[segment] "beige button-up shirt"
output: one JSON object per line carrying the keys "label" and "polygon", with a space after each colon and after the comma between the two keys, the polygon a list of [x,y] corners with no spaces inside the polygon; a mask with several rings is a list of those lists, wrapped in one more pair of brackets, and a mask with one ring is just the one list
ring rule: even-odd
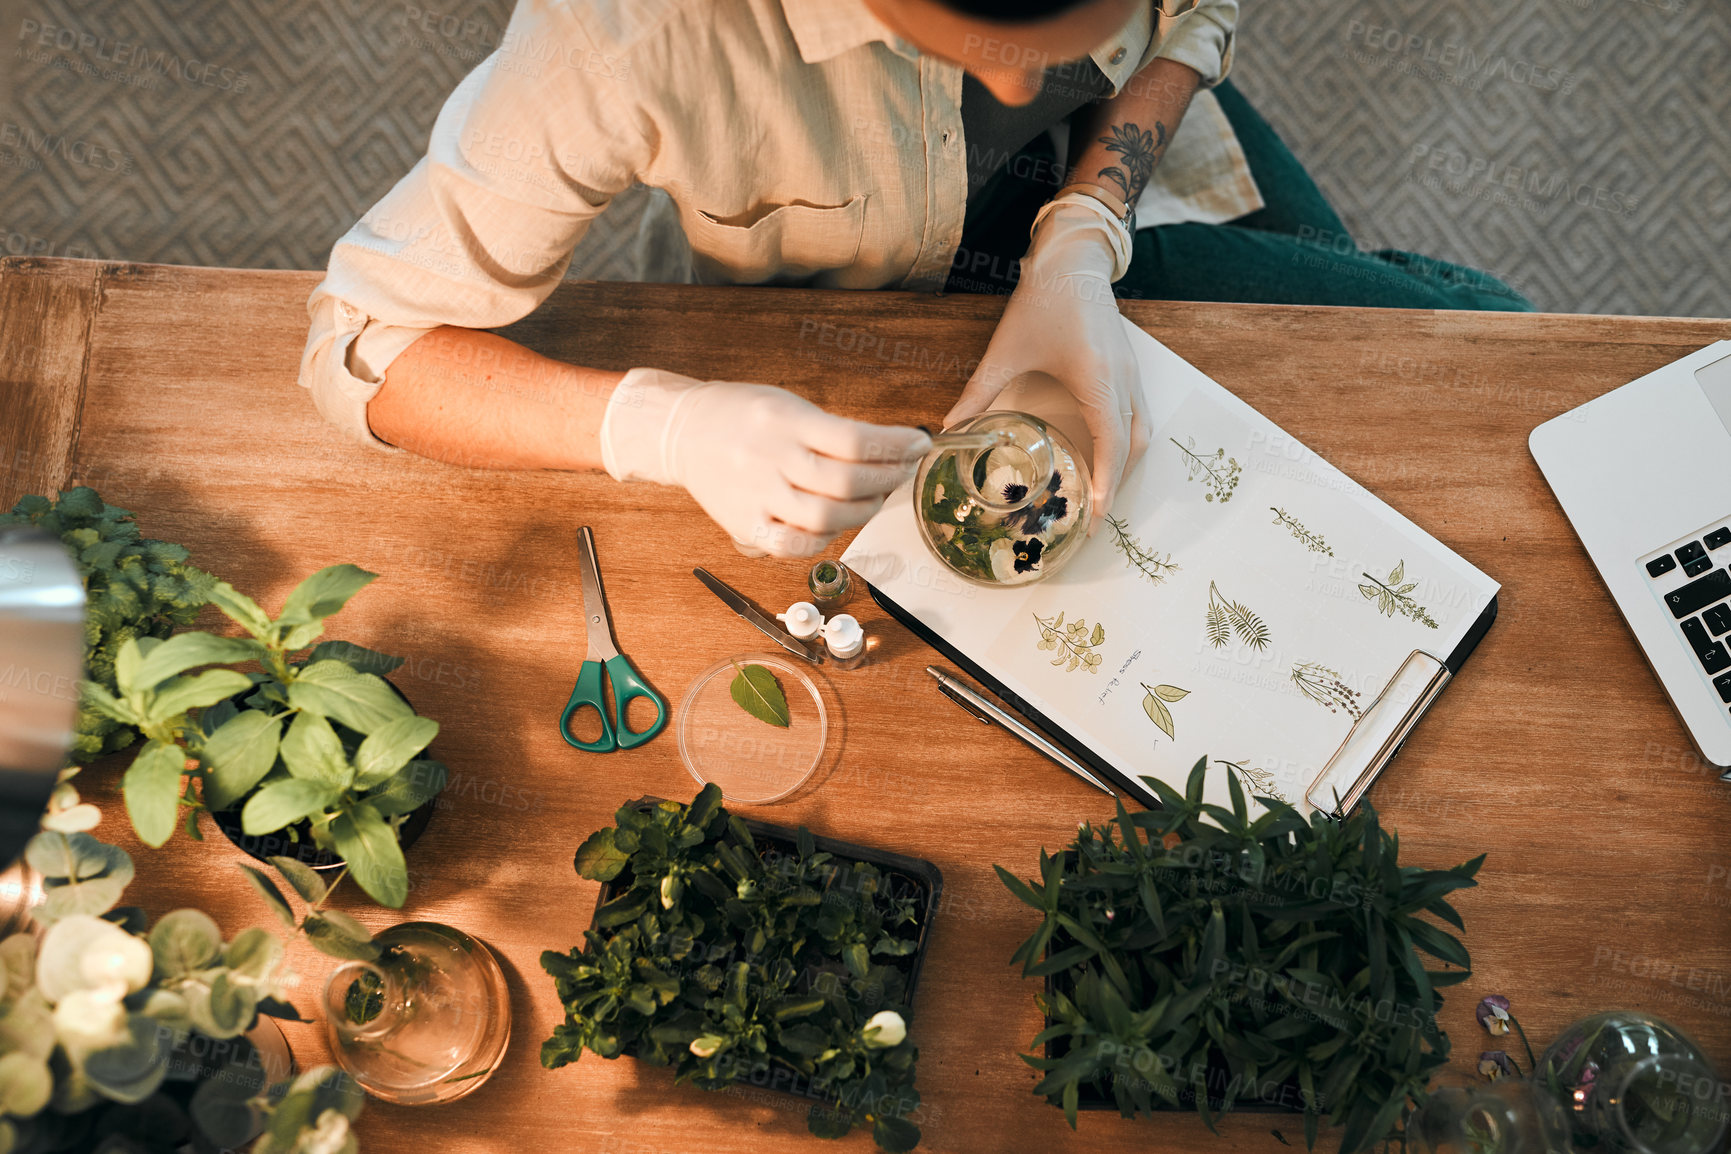
{"label": "beige button-up shirt", "polygon": [[[857,0],[520,0],[498,49],[461,82],[436,119],[426,156],[335,245],[327,276],[308,301],[312,324],[299,376],[328,420],[375,446],[364,412],[389,362],[420,335],[442,325],[484,329],[512,323],[531,312],[561,280],[574,247],[611,199],[636,183],[667,190],[691,247],[694,272],[700,281],[936,290],[943,287],[962,234],[967,192],[967,157],[960,111],[963,71],[895,37]],[[1144,195],[1139,226],[1169,220],[1224,221],[1262,205],[1233,133],[1210,92],[1194,102]],[[1118,34],[1090,55],[1117,92],[1157,56],[1184,63],[1215,84],[1230,66],[1238,0],[1203,0],[1195,11],[1169,20],[1146,4]]]}

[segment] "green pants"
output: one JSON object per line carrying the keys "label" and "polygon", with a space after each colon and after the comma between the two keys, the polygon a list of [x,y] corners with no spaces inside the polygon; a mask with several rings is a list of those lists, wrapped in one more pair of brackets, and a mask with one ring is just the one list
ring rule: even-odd
{"label": "green pants", "polygon": [[[1300,163],[1228,80],[1215,89],[1265,201],[1265,208],[1223,225],[1172,224],[1136,231],[1131,267],[1114,288],[1121,298],[1532,312],[1533,306],[1520,294],[1488,274],[1399,250],[1362,251]],[[1054,191],[1050,183],[1010,175],[1052,171],[1050,164],[1012,162],[987,182],[970,205],[947,291],[1008,292],[1014,285],[1014,262],[1024,253],[1033,216]],[[1031,160],[1052,160],[1050,140],[1043,134],[1022,151]]]}

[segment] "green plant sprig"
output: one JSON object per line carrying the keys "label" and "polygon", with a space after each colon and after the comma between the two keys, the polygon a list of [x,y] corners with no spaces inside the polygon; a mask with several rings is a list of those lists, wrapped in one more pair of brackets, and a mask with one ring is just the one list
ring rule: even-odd
{"label": "green plant sprig", "polygon": [[[197,812],[240,804],[244,833],[259,837],[308,821],[316,845],[343,857],[361,888],[382,904],[399,909],[407,895],[407,873],[397,833],[409,813],[444,788],[445,766],[417,755],[437,736],[438,723],[418,716],[373,669],[388,672],[401,661],[344,641],[317,642],[331,616],[377,575],[343,563],[315,572],[294,589],[275,620],[225,582],[214,583],[209,599],[250,635],[241,639],[191,631],[163,640],[139,637],[122,644],[116,663],[116,693],[88,680],[81,685],[86,703],[137,729],[148,739],[122,780],[126,809],[141,840],[156,848],[170,840],[184,810],[188,835],[198,839]],[[263,668],[255,674],[221,667],[191,674],[196,667],[252,663]],[[229,700],[249,691],[242,709]]]}
{"label": "green plant sprig", "polygon": [[[1066,852],[1039,855],[1040,879],[1024,881],[1000,866],[996,870],[1010,892],[1042,915],[1041,924],[1012,957],[1026,976],[1051,978],[1050,993],[1037,998],[1050,1023],[1032,1045],[1057,1044],[1061,1054],[1023,1056],[1043,1077],[1033,1090],[1064,1109],[1073,1127],[1082,1089],[1107,1094],[1125,1116],[1152,1111],[1155,1096],[1174,1108],[1186,1096],[1212,1128],[1212,1097],[1227,1111],[1257,1087],[1296,1085],[1310,1146],[1323,1119],[1342,1127],[1341,1150],[1355,1154],[1392,1135],[1410,1104],[1424,1101],[1428,1076],[1447,1061],[1449,1040],[1436,1021],[1441,988],[1469,977],[1469,956],[1457,939],[1421,914],[1463,926],[1446,895],[1473,884],[1484,857],[1444,871],[1399,865],[1397,836],[1383,829],[1368,803],[1346,820],[1304,816],[1276,797],[1259,797],[1266,810],[1252,822],[1237,775],[1227,771],[1230,809],[1202,801],[1209,760],[1198,760],[1182,794],[1155,778],[1144,777],[1163,808],[1130,816],[1120,802],[1115,820],[1083,826]],[[1440,959],[1455,969],[1427,971],[1419,952]]]}
{"label": "green plant sprig", "polygon": [[628,804],[578,848],[577,873],[612,886],[581,951],[542,953],[541,965],[553,978],[567,1016],[541,1048],[542,1065],[556,1069],[591,1051],[606,1059],[628,1054],[653,1065],[674,1065],[677,1080],[712,1090],[780,1070],[815,1097],[807,1125],[819,1137],[840,1137],[856,1126],[869,1126],[878,1145],[887,1151],[910,1151],[919,1140],[914,1070],[917,1051],[906,1035],[906,976],[899,961],[916,950],[922,915],[914,896],[890,893],[890,877],[868,863],[844,861],[820,851],[802,827],[792,854],[764,850],[741,821],[722,808],[720,790],[710,783],[689,806],[667,801],[647,810]]}
{"label": "green plant sprig", "polygon": [[[0,514],[0,526],[32,525],[57,535],[70,551],[86,589],[84,677],[115,693],[115,666],[121,646],[136,638],[162,639],[193,622],[215,579],[188,562],[188,550],[177,544],[145,538],[128,510],[107,504],[92,488],[80,486],[66,490],[53,500],[33,494],[20,499],[9,514]],[[85,703],[80,708],[69,761],[84,765],[105,754],[126,748],[138,738],[137,729]]]}

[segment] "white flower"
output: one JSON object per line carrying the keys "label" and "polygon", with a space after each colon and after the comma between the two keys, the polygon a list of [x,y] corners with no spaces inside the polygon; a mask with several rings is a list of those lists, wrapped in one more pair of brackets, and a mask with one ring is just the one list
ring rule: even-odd
{"label": "white flower", "polygon": [[895,1011],[886,1010],[876,1013],[867,1023],[860,1033],[867,1046],[881,1048],[889,1048],[900,1044],[906,1038],[906,1025],[901,1016]]}
{"label": "white flower", "polygon": [[340,1154],[348,1145],[350,1133],[350,1122],[347,1116],[333,1108],[327,1108],[317,1118],[314,1129],[301,1135],[295,1147],[296,1154]]}
{"label": "white flower", "polygon": [[988,553],[993,578],[1000,583],[1013,584],[1021,580],[1014,568],[1015,559],[1013,542],[1007,538],[998,538],[989,546]]}

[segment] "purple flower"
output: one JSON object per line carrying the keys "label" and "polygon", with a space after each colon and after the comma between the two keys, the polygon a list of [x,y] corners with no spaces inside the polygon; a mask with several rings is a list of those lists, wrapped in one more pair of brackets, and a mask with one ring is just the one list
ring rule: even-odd
{"label": "purple flower", "polygon": [[1015,572],[1022,573],[1030,572],[1037,568],[1044,548],[1044,543],[1036,538],[1013,542],[1014,566]]}
{"label": "purple flower", "polygon": [[1021,501],[1026,497],[1027,487],[1021,483],[1012,482],[1005,485],[1003,489],[1003,498],[1006,503],[1013,504]]}
{"label": "purple flower", "polygon": [[1477,1068],[1479,1073],[1488,1080],[1493,1082],[1508,1077],[1519,1077],[1519,1072],[1505,1051],[1482,1051]]}
{"label": "purple flower", "polygon": [[1493,994],[1483,998],[1475,1009],[1475,1018],[1492,1036],[1501,1036],[1510,1033],[1512,1028],[1509,1010],[1510,1003],[1506,997]]}

